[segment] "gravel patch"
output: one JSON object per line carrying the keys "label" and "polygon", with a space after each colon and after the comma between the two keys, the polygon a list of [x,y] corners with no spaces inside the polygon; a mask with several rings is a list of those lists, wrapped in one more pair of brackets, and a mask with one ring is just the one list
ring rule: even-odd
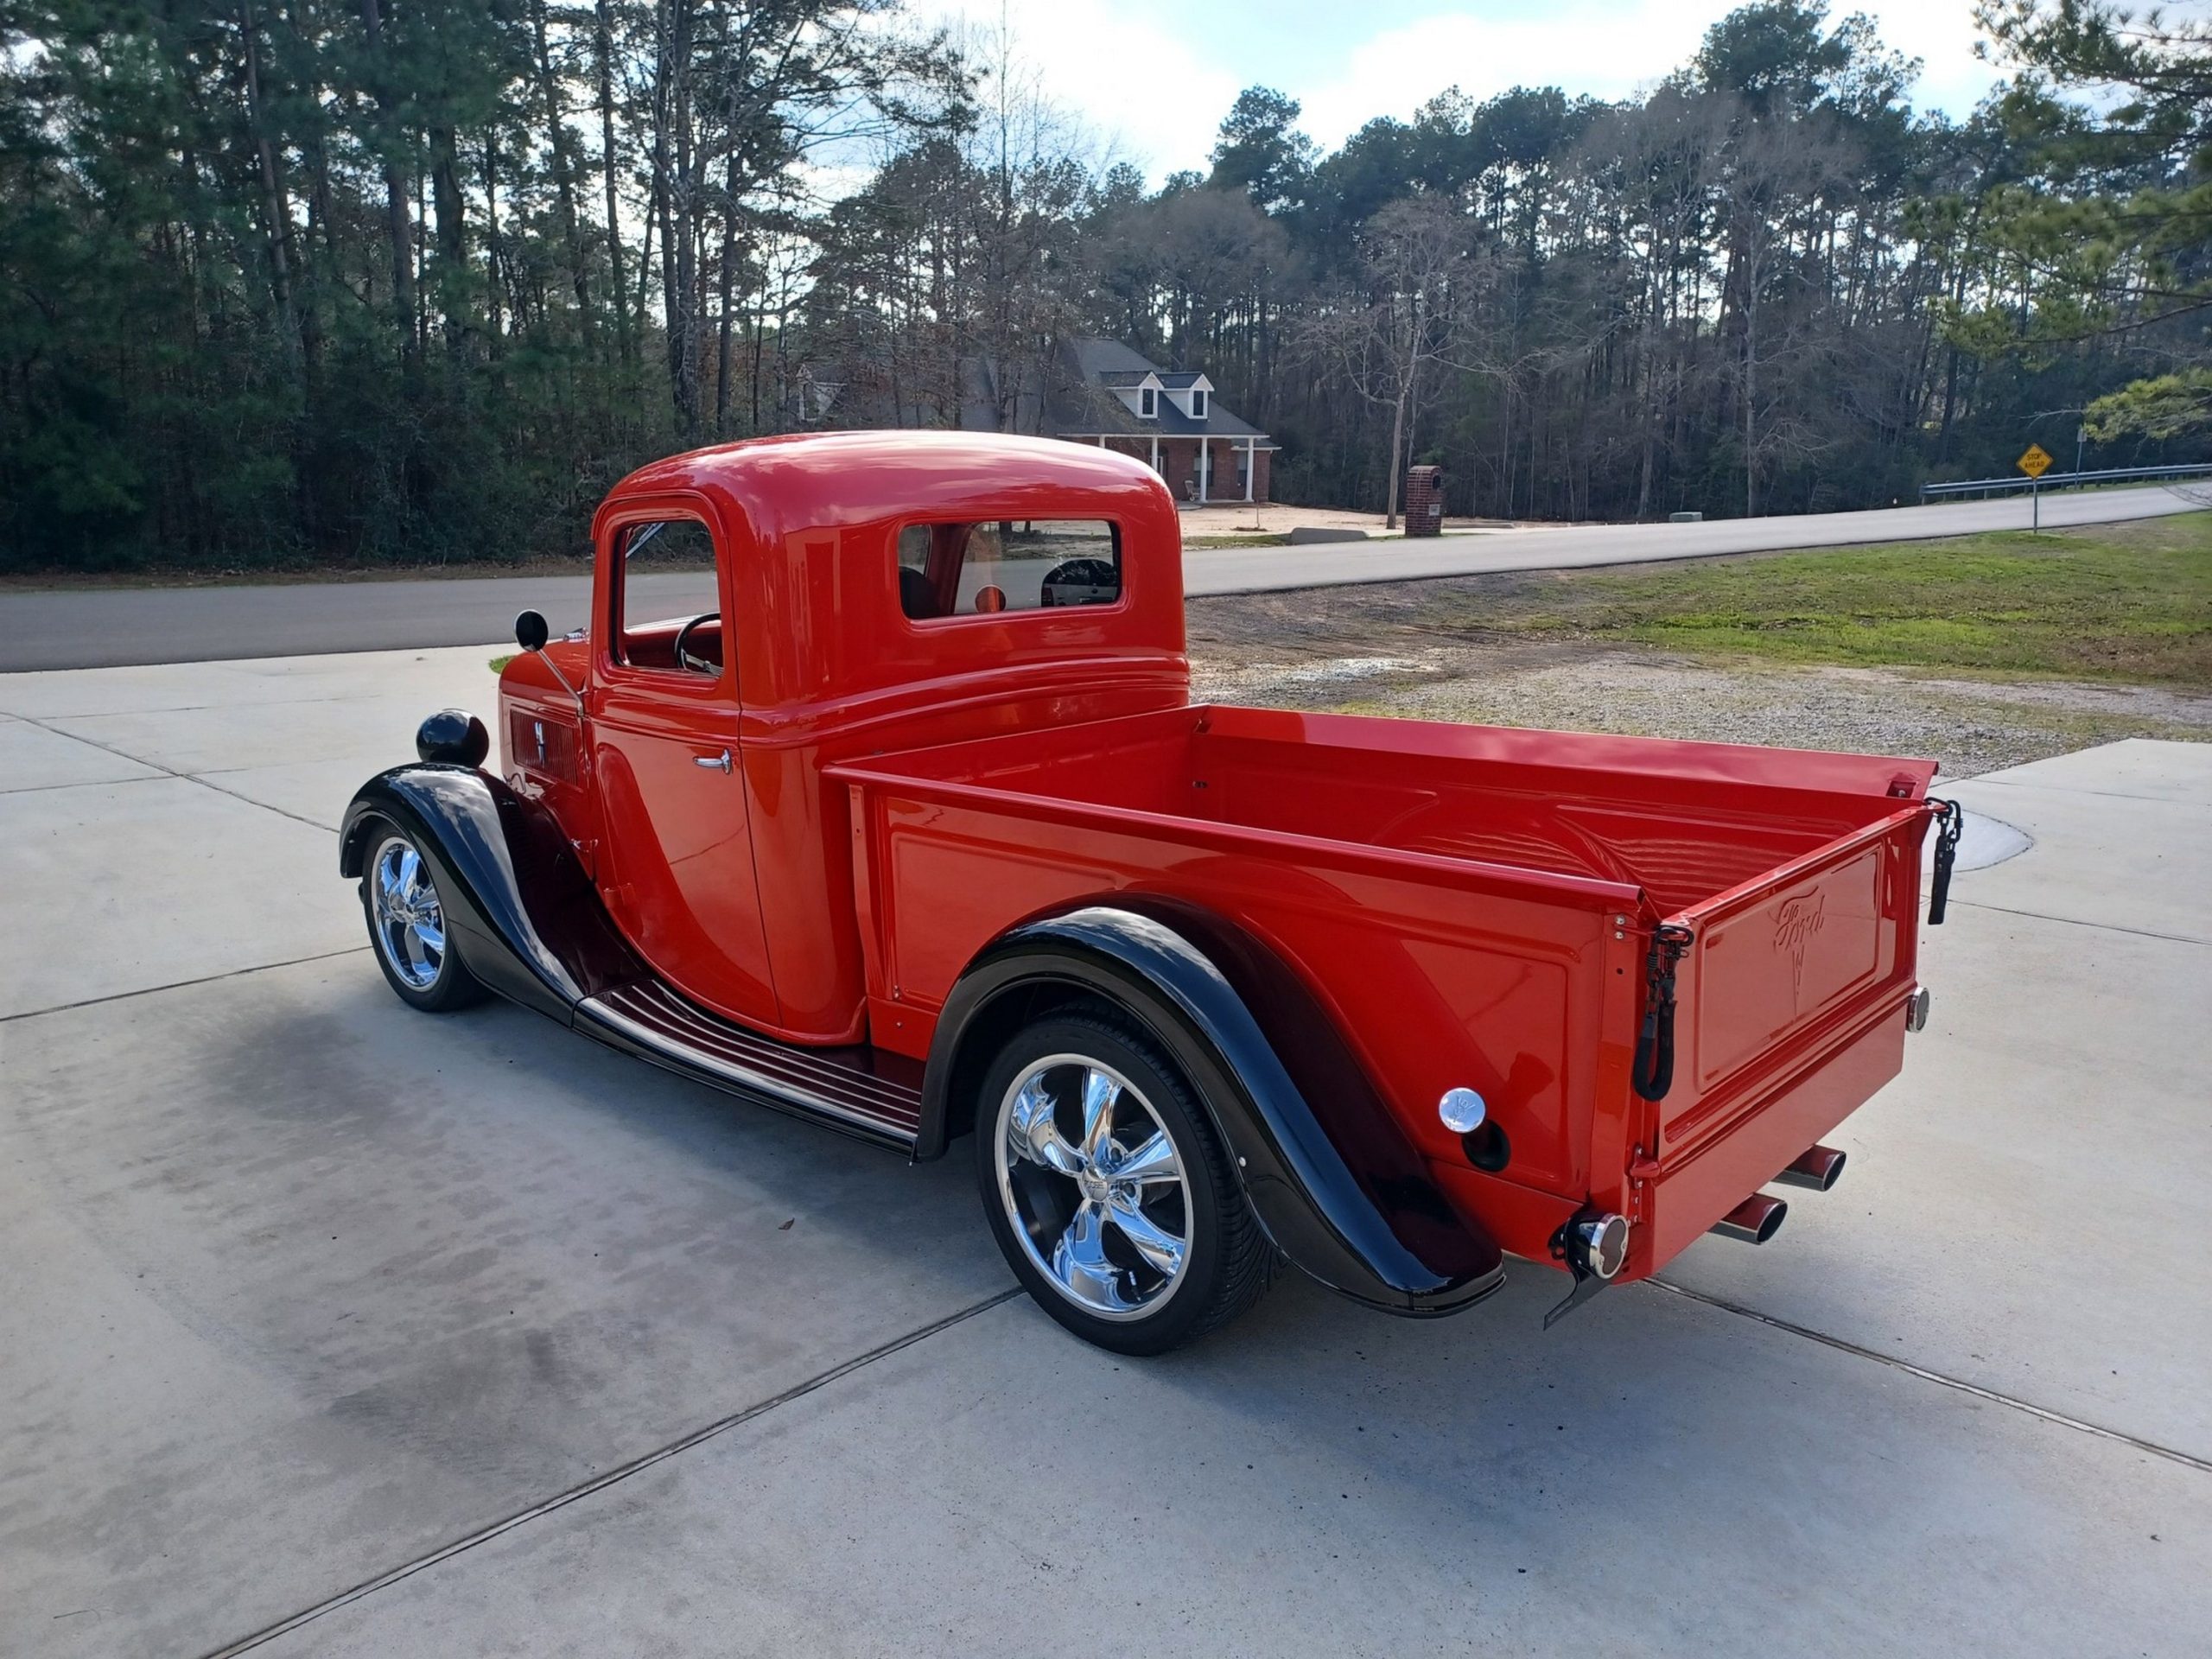
{"label": "gravel patch", "polygon": [[2212,688],[1963,677],[1923,670],[1789,664],[1762,659],[1710,658],[1559,632],[1536,639],[1501,628],[1481,632],[1484,610],[1503,620],[1534,605],[1548,610],[1561,603],[1561,577],[1548,572],[1192,601],[1187,610],[1196,695],[1205,699],[1401,717],[1932,758],[1956,779],[2133,736],[2212,742]]}
{"label": "gravel patch", "polygon": [[1194,695],[1207,700],[1476,723],[1931,758],[1955,779],[2131,736],[2212,741],[2212,696],[2161,688],[1936,678],[1882,670],[1708,663],[1644,652],[1571,645],[1432,647],[1386,655],[1298,658],[1243,645],[1193,645]]}

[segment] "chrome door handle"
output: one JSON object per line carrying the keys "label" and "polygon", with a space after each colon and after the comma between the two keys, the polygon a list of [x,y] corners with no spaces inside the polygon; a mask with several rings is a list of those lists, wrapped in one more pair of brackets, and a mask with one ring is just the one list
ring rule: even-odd
{"label": "chrome door handle", "polygon": [[695,756],[695,765],[702,768],[718,769],[728,774],[733,770],[730,752],[726,748],[716,756]]}

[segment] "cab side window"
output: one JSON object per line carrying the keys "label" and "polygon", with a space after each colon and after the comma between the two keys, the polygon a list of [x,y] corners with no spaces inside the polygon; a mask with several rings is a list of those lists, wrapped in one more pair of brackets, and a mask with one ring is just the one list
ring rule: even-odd
{"label": "cab side window", "polygon": [[894,573],[902,613],[914,620],[946,620],[1003,613],[1116,603],[1122,596],[1119,526],[1103,521],[1002,521],[908,524],[899,531],[894,551]]}
{"label": "cab side window", "polygon": [[674,673],[718,677],[723,666],[725,631],[721,613],[717,554],[707,525],[693,519],[669,519],[629,524],[622,530],[614,598],[614,639],[618,660],[631,666]]}

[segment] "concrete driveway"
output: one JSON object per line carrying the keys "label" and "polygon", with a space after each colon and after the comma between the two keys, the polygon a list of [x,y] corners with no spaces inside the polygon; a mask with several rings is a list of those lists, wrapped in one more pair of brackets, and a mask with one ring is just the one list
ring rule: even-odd
{"label": "concrete driveway", "polygon": [[1759,1250],[1708,1238],[1654,1285],[1611,1292],[1547,1336],[1537,1323],[1561,1282],[1533,1267],[1465,1318],[1414,1325],[1287,1282],[1249,1320],[1167,1361],[1123,1361],[1078,1346],[1009,1289],[959,1157],[920,1167],[669,1078],[504,1006],[434,1020],[403,1009],[368,957],[330,833],[359,779],[405,755],[419,714],[443,702],[491,707],[484,651],[470,650],[0,677],[0,1653],[33,1655],[1032,1654],[1098,1649],[1192,1653],[2184,1654],[2212,1624],[2212,1279],[2195,1217],[2212,1147],[2212,747],[2132,741],[1972,781],[1955,792],[2034,836],[2030,851],[1961,877],[1950,925],[1927,936],[1936,1014],[1898,1082],[1846,1126],[1850,1173]]}

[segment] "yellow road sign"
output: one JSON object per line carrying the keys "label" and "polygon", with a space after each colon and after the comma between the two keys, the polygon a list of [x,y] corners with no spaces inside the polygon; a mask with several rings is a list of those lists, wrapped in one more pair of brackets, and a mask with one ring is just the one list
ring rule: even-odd
{"label": "yellow road sign", "polygon": [[2016,463],[2018,469],[2031,479],[2038,479],[2053,463],[2053,457],[2038,444],[2031,443]]}

